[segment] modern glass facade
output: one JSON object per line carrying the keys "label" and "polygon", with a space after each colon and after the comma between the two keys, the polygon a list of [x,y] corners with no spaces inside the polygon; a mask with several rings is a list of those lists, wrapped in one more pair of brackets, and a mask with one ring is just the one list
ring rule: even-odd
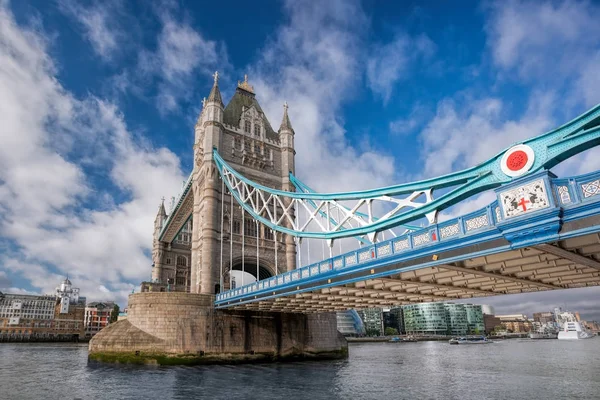
{"label": "modern glass facade", "polygon": [[402,307],[404,319],[404,326],[407,334],[416,335],[447,335],[460,336],[470,334],[484,334],[484,325],[482,307],[479,305],[446,303],[423,303],[404,306]]}
{"label": "modern glass facade", "polygon": [[464,304],[443,304],[446,311],[448,320],[448,328],[447,330],[448,334],[455,336],[466,335],[468,332],[468,327],[467,312]]}
{"label": "modern glass facade", "polygon": [[470,334],[484,334],[485,326],[483,314],[483,308],[481,305],[465,304],[466,316],[467,314],[468,332]]}
{"label": "modern glass facade", "polygon": [[359,310],[358,314],[361,318],[364,324],[367,335],[383,335],[383,313],[381,308],[369,308],[367,309]]}
{"label": "modern glass facade", "polygon": [[404,324],[406,333],[416,335],[446,335],[448,328],[448,319],[444,305],[441,303],[422,303],[403,306]]}
{"label": "modern glass facade", "polygon": [[364,336],[366,333],[364,325],[361,318],[355,310],[347,310],[349,311],[339,312],[336,314],[337,320],[337,328],[340,333],[345,336]]}

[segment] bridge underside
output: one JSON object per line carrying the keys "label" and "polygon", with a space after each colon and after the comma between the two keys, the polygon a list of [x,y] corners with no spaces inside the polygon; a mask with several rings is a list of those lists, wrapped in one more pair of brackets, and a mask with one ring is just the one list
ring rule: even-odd
{"label": "bridge underside", "polygon": [[[600,286],[600,236],[597,232],[548,244],[544,244],[475,257],[447,263],[443,263],[443,255],[439,256],[441,264],[402,272],[396,270],[411,266],[404,262],[389,265],[383,268],[394,272],[384,277],[380,276],[381,268],[353,272],[347,275],[313,282],[290,288],[288,296],[278,290],[277,296],[259,296],[253,300],[237,303],[231,302],[225,307],[232,309],[309,313],[378,307],[388,307],[414,303],[444,301],[501,295],[585,287]],[[469,257],[469,253],[484,250],[481,244],[464,253]],[[503,243],[496,242],[489,245],[502,247]],[[427,258],[428,262],[439,257],[434,255]],[[411,260],[415,264],[421,264],[423,260]],[[374,278],[369,276],[376,273],[378,277]],[[340,281],[340,285],[335,285],[336,280]]]}

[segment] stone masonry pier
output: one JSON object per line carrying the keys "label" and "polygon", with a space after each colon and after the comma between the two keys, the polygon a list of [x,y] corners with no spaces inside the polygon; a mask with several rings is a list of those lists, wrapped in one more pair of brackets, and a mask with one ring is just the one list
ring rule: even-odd
{"label": "stone masonry pier", "polygon": [[131,294],[129,298],[128,318],[110,325],[98,333],[89,343],[89,359],[98,361],[155,364],[203,364],[277,361],[311,359],[331,359],[347,357],[347,342],[337,330],[335,313],[313,314],[302,314],[244,311],[223,311],[214,309],[214,296],[210,295],[168,292]]}

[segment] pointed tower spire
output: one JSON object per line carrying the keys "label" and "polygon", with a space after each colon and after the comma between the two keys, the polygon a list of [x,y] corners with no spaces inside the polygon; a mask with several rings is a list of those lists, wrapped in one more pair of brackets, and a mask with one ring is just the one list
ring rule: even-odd
{"label": "pointed tower spire", "polygon": [[206,98],[206,103],[216,102],[217,103],[223,108],[223,104],[221,95],[218,84],[219,75],[217,71],[216,71],[213,76],[214,79],[214,83],[210,93],[207,99]]}
{"label": "pointed tower spire", "polygon": [[161,203],[159,206],[158,215],[157,213],[157,218],[160,216],[167,216],[166,211],[164,204],[165,199],[163,196],[161,199]]}
{"label": "pointed tower spire", "polygon": [[292,134],[296,134],[295,133],[292,127],[288,114],[288,106],[287,101],[283,104],[284,109],[284,113],[281,125],[278,132],[280,133],[283,131],[288,131],[292,133]]}

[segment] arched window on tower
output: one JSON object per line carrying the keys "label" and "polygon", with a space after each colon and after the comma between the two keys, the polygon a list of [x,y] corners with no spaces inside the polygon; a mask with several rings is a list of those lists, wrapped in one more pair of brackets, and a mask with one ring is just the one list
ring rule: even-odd
{"label": "arched window on tower", "polygon": [[249,120],[245,120],[244,123],[244,131],[247,133],[251,133],[251,122]]}
{"label": "arched window on tower", "polygon": [[254,135],[258,137],[260,137],[261,132],[261,128],[260,124],[256,123],[254,125]]}
{"label": "arched window on tower", "polygon": [[187,259],[183,256],[177,256],[177,265],[180,266],[187,266]]}

